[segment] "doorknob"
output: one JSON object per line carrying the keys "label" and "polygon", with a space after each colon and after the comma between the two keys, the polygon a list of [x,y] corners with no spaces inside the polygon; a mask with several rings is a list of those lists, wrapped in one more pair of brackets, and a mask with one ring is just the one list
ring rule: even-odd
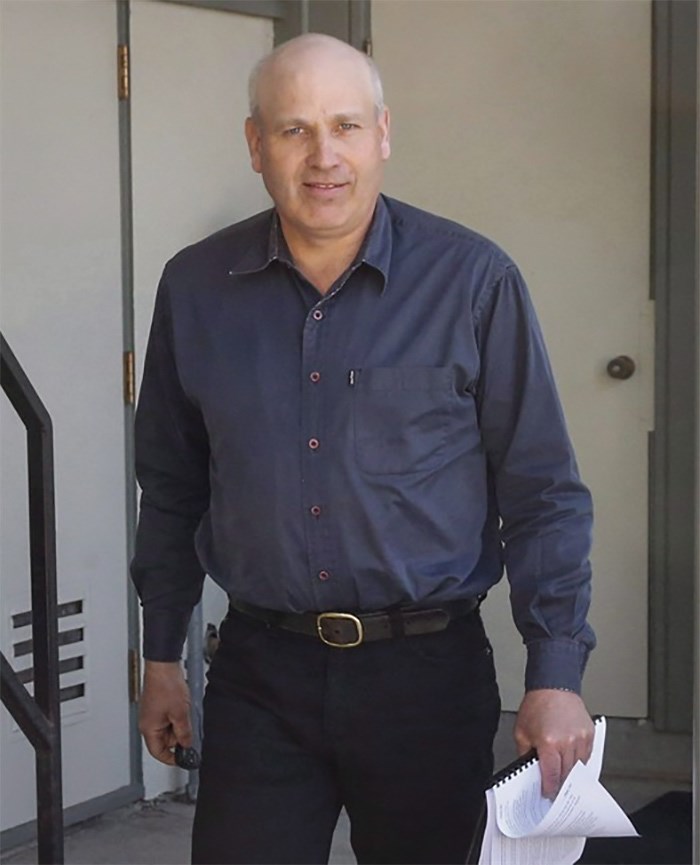
{"label": "doorknob", "polygon": [[624,380],[629,379],[634,373],[636,369],[635,361],[627,355],[621,355],[610,360],[607,366],[607,371],[610,377],[617,379]]}

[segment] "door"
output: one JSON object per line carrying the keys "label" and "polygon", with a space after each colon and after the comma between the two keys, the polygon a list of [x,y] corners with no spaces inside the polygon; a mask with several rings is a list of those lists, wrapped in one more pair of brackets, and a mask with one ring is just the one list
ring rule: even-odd
{"label": "door", "polygon": [[[273,48],[273,23],[271,19],[179,4],[137,1],[131,3],[131,109],[134,235],[134,272],[135,352],[139,380],[157,285],[164,263],[181,248],[269,206],[269,201],[259,178],[250,167],[242,126],[247,113],[247,76],[256,61]],[[144,781],[147,797],[186,784],[184,772],[163,766],[146,754],[144,758]],[[210,579],[206,581],[203,602],[203,621],[218,624],[227,609],[227,598]]]}
{"label": "door", "polygon": [[[1,170],[2,199],[1,226],[2,331],[53,418],[54,438],[57,553],[62,708],[64,806],[68,807],[127,788],[130,783],[128,682],[127,677],[127,582],[122,375],[122,322],[119,173],[115,72],[115,3],[37,1],[0,3],[2,83]],[[25,433],[4,396],[0,399],[2,495],[0,499],[0,642],[3,653],[31,686],[31,630],[25,615],[30,609]],[[0,717],[0,789],[2,830],[35,819],[34,751],[3,707]]]}
{"label": "door", "polygon": [[[394,149],[388,170],[388,192],[463,223],[493,238],[513,256],[528,281],[546,337],[582,473],[593,492],[596,516],[593,559],[594,595],[591,617],[601,648],[592,654],[584,686],[589,709],[615,716],[647,716],[647,571],[648,433],[652,427],[653,315],[649,294],[649,183],[651,12],[649,1],[596,3],[504,2],[406,2],[384,0],[372,4],[374,54],[384,78],[387,103],[393,110]],[[505,709],[516,709],[522,692],[524,653],[510,618],[505,582],[490,594],[484,613],[493,640]],[[609,377],[607,363],[619,355],[631,356],[637,368],[627,381]]]}

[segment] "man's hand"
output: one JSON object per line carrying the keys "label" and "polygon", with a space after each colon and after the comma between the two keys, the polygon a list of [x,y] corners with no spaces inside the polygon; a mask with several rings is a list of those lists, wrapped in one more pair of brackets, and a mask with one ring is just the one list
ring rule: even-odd
{"label": "man's hand", "polygon": [[550,689],[528,691],[521,703],[513,735],[520,755],[533,748],[537,750],[542,778],[542,792],[545,797],[554,799],[565,779],[577,761],[587,762],[591,754],[594,732],[593,722],[581,698],[574,693]]}
{"label": "man's hand", "polygon": [[140,700],[139,728],[150,754],[158,760],[169,765],[176,765],[172,749],[178,743],[184,747],[190,747],[192,743],[192,733],[190,717],[190,694],[179,662],[164,662],[146,661],[143,688]]}

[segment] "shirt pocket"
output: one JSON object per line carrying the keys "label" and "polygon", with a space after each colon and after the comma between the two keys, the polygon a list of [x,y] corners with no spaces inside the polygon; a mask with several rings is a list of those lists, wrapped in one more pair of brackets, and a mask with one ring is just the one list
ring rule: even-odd
{"label": "shirt pocket", "polygon": [[354,438],[357,463],[362,470],[375,474],[390,474],[429,471],[444,462],[447,439],[456,399],[452,383],[451,368],[417,367],[396,368],[368,368],[354,371],[354,403],[353,408]]}

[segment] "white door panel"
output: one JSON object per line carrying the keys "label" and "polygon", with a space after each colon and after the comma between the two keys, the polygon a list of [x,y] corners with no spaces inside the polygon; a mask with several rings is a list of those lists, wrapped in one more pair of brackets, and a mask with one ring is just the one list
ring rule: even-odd
{"label": "white door panel", "polygon": [[258,176],[251,171],[242,126],[247,113],[247,76],[251,67],[273,45],[273,29],[271,20],[173,4],[137,0],[131,6],[132,98],[131,102],[134,214],[134,261],[137,362],[140,371],[157,282],[165,262],[182,247],[270,205]]}
{"label": "white door panel", "polygon": [[[393,153],[388,168],[387,190],[396,196],[455,219],[493,238],[515,258],[529,283],[544,330],[582,472],[595,500],[594,593],[591,620],[600,640],[586,676],[585,693],[591,710],[620,716],[645,717],[647,710],[647,438],[652,423],[653,313],[648,297],[651,11],[649,2],[566,3],[477,0],[466,2],[380,0],[372,5],[374,54],[384,78],[387,102],[393,110]],[[511,622],[505,584],[490,594],[485,616],[493,639],[506,709],[516,708],[522,691],[523,651]],[[628,381],[615,381],[606,374],[607,361],[625,353],[636,361],[637,373]]]}
{"label": "white door panel", "polygon": [[[64,804],[68,807],[130,784],[127,664],[127,586],[122,379],[122,319],[118,135],[115,80],[116,4],[50,1],[1,3],[2,54],[2,331],[51,414],[54,430],[58,603],[76,603],[73,613],[60,619],[59,629],[80,638],[60,648],[60,659],[75,658],[75,668],[61,675],[61,689],[71,689],[72,698],[62,703]],[[5,397],[2,401],[1,593],[0,640],[4,654],[17,670],[31,668],[31,654],[17,654],[32,630],[12,617],[30,610],[26,461],[24,430]],[[34,753],[3,708],[0,735],[3,830],[35,818]]]}
{"label": "white door panel", "polygon": [[[254,63],[274,46],[272,20],[207,9],[138,0],[131,4],[132,95],[131,104],[134,214],[135,344],[139,381],[158,278],[166,261],[181,248],[225,226],[270,206],[260,178],[251,170],[242,128],[247,112],[247,76]],[[185,773],[160,765],[144,754],[144,780],[147,797],[186,783]],[[208,579],[203,598],[203,621],[218,624],[227,609],[225,595]]]}

